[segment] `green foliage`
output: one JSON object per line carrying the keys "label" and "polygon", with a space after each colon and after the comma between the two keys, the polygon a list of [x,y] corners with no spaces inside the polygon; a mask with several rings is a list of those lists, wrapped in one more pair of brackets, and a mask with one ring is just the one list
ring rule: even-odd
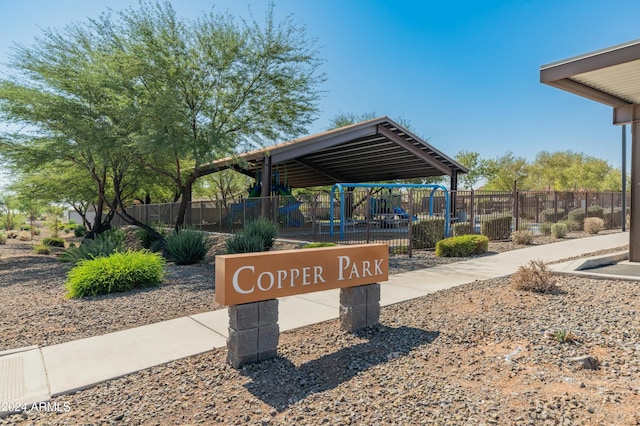
{"label": "green foliage", "polygon": [[484,188],[488,190],[513,191],[514,181],[518,181],[518,189],[527,189],[526,178],[529,173],[529,166],[526,159],[522,157],[516,157],[512,152],[508,152],[502,156],[492,160],[487,160],[485,164],[485,175],[488,181]]}
{"label": "green foliage", "polygon": [[84,226],[82,225],[75,225],[73,229],[74,236],[77,237],[82,237],[86,234],[86,230]]}
{"label": "green foliage", "polygon": [[551,235],[552,231],[552,228],[553,224],[549,222],[544,222],[542,225],[541,230],[542,234],[546,236],[547,236]]}
{"label": "green foliage", "polygon": [[[156,251],[158,244],[159,239],[155,235],[143,228],[138,228],[136,231],[136,235],[142,247],[146,249],[151,249],[152,251]],[[155,231],[162,236],[164,236],[165,232],[162,224],[155,222],[146,224]]]}
{"label": "green foliage", "polygon": [[511,215],[505,215],[503,216],[493,217],[482,220],[481,225],[481,234],[493,241],[498,240],[505,240],[510,239],[513,219]]}
{"label": "green foliage", "polygon": [[47,245],[43,243],[42,243],[34,246],[34,250],[36,254],[47,255],[49,255],[51,253],[50,246]]}
{"label": "green foliage", "polygon": [[315,243],[309,243],[302,246],[303,249],[312,248],[330,247],[337,246],[337,244],[329,242],[317,242]]}
{"label": "green foliage", "polygon": [[565,212],[563,208],[558,208],[557,211],[557,221],[556,218],[556,210],[553,208],[549,208],[544,210],[541,212],[541,218],[543,222],[547,222],[554,223],[559,221],[565,218]]}
{"label": "green foliage", "polygon": [[444,218],[430,218],[421,220],[414,224],[412,228],[412,248],[419,249],[432,248],[436,246],[436,243],[444,238],[444,228],[445,222]]}
{"label": "green foliage", "polygon": [[0,232],[0,245],[2,245],[6,244],[8,238],[6,233],[4,232]]}
{"label": "green foliage", "polygon": [[556,223],[551,226],[551,235],[555,238],[559,239],[564,238],[567,236],[568,232],[568,227],[566,223]]}
{"label": "green foliage", "polygon": [[520,230],[516,231],[512,231],[511,238],[512,242],[518,245],[528,245],[532,243],[533,239],[533,235],[531,231],[525,230]]}
{"label": "green foliage", "polygon": [[211,242],[207,233],[187,227],[181,229],[177,232],[175,231],[166,238],[166,250],[168,259],[179,265],[188,265],[197,263],[203,260],[211,246]]}
{"label": "green foliage", "polygon": [[451,225],[452,231],[453,236],[458,236],[472,234],[471,226],[470,222],[458,222]]}
{"label": "green foliage", "polygon": [[63,239],[59,237],[52,237],[50,238],[45,238],[42,240],[42,244],[51,247],[59,247],[64,248],[65,244],[64,239]]}
{"label": "green foliage", "polygon": [[63,262],[67,262],[76,264],[81,260],[108,256],[114,253],[125,251],[125,233],[119,230],[110,230],[96,236],[93,240],[85,239],[79,247],[70,247],[60,255],[59,260]]}
{"label": "green foliage", "polygon": [[262,251],[268,251],[272,248],[278,233],[278,225],[270,220],[264,219],[256,219],[258,220],[251,221],[245,224],[243,232],[245,235],[258,237],[264,241],[264,246]]}
{"label": "green foliage", "polygon": [[461,236],[448,238],[437,242],[436,247],[435,255],[441,257],[465,257],[477,254],[485,253],[488,249],[489,240],[487,237],[478,235],[463,235]]}
{"label": "green foliage", "polygon": [[408,252],[408,246],[404,245],[401,245],[397,246],[389,246],[389,253],[393,255],[407,254]]}
{"label": "green foliage", "polygon": [[614,208],[612,214],[611,209],[605,209],[603,212],[603,218],[605,223],[605,227],[608,229],[617,228],[622,226],[622,208]]}
{"label": "green foliage", "polygon": [[489,170],[487,161],[480,158],[480,153],[464,150],[463,150],[457,153],[454,158],[461,164],[468,169],[468,173],[460,174],[459,178],[463,188],[469,189],[473,189],[476,184],[486,177]]}
{"label": "green foliage", "polygon": [[587,208],[586,216],[585,213],[585,208],[580,208],[574,209],[568,212],[568,222],[571,222],[570,228],[574,231],[578,231],[583,229],[585,217],[594,217],[603,218],[604,214],[603,209],[599,206],[591,206]]}
{"label": "green foliage", "polygon": [[562,329],[563,330],[558,330],[554,332],[553,333],[553,338],[557,340],[558,342],[563,343],[574,343],[579,341],[579,339],[573,332]]}
{"label": "green foliage", "polygon": [[159,286],[164,276],[164,259],[158,254],[141,251],[129,251],[125,252],[116,252],[108,256],[81,260],[68,273],[68,278],[65,284],[68,298],[77,298],[107,294],[115,292],[123,292],[143,288]]}
{"label": "green foliage", "polygon": [[226,242],[226,254],[248,253],[264,251],[265,243],[264,239],[260,236],[256,235],[249,235],[242,233],[237,233],[230,237]]}
{"label": "green foliage", "polygon": [[553,293],[558,291],[558,289],[551,273],[544,262],[540,261],[531,261],[528,265],[520,267],[517,272],[512,275],[512,285],[515,289],[540,293]]}

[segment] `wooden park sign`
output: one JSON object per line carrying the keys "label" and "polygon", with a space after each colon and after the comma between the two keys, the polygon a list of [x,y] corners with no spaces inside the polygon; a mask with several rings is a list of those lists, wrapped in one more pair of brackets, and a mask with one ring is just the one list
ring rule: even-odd
{"label": "wooden park sign", "polygon": [[227,362],[237,369],[246,363],[257,362],[275,357],[279,338],[278,311],[278,298],[293,295],[340,288],[339,316],[342,329],[353,331],[378,323],[380,312],[380,281],[388,281],[388,246],[384,244],[363,244],[355,245],[216,256],[216,302],[229,306],[229,336],[227,340]]}
{"label": "wooden park sign", "polygon": [[225,305],[237,305],[305,293],[370,284],[388,280],[388,246],[384,244],[360,244],[358,245],[327,247],[297,250],[288,250],[216,256],[215,262],[216,280],[216,302]]}

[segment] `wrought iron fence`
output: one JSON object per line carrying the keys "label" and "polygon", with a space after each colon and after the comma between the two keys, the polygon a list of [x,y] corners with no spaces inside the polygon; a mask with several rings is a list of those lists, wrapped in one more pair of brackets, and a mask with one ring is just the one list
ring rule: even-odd
{"label": "wrought iron fence", "polygon": [[[345,193],[345,205],[341,206],[337,196],[332,202],[330,193],[320,193],[311,195],[247,198],[238,203],[226,204],[222,201],[193,201],[187,212],[185,223],[193,227],[211,232],[232,233],[241,229],[247,221],[256,219],[264,215],[279,224],[279,237],[314,242],[332,242],[347,243],[386,242],[393,252],[400,253],[423,247],[415,243],[418,223],[429,219],[445,219],[445,198],[442,190],[414,189],[393,192],[380,189],[356,190]],[[450,191],[449,195],[451,205],[450,221],[455,231],[462,222],[471,233],[483,233],[483,223],[502,218],[508,225],[507,233],[501,232],[486,235],[495,238],[499,235],[503,238],[513,230],[527,229],[536,234],[542,234],[552,223],[566,221],[576,227],[582,218],[595,216],[604,219],[606,228],[620,228],[624,220],[622,212],[622,194],[613,192],[541,192]],[[133,205],[126,211],[139,221],[173,226],[179,210],[179,203]],[[112,224],[117,227],[127,225],[116,216]],[[333,222],[330,212],[333,208]]]}

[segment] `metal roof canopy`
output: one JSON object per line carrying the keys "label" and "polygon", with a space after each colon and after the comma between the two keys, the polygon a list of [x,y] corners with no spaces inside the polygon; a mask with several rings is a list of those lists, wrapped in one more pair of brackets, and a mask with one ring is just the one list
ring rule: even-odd
{"label": "metal roof canopy", "polygon": [[[613,124],[618,125],[631,124],[632,133],[631,168],[631,211],[629,261],[640,262],[640,168],[640,82],[640,39],[564,60],[541,66],[540,71],[540,82],[544,83],[604,104],[613,107]],[[623,149],[623,174],[625,165]],[[624,130],[623,132],[623,148],[624,146]]]}
{"label": "metal roof canopy", "polygon": [[[277,167],[289,187],[296,188],[331,185],[342,182],[373,182],[449,175],[452,179],[452,189],[456,189],[457,173],[466,173],[467,169],[384,115],[375,119],[339,128],[239,155],[218,160],[200,168],[200,174],[208,174],[230,168],[255,178],[262,171],[264,176],[271,176],[264,171]],[[263,178],[263,189],[266,182]]]}

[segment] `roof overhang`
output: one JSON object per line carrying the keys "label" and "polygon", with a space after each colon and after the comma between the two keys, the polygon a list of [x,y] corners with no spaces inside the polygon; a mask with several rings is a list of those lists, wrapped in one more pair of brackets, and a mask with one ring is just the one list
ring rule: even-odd
{"label": "roof overhang", "polygon": [[544,83],[598,102],[613,107],[613,124],[625,124],[640,119],[640,110],[636,107],[640,102],[640,39],[627,43],[549,64],[540,67],[540,81]]}
{"label": "roof overhang", "polygon": [[230,168],[254,177],[262,170],[266,158],[269,158],[273,169],[278,171],[289,187],[298,188],[329,185],[342,182],[376,182],[448,175],[452,176],[458,173],[466,173],[467,169],[387,117],[380,117],[375,119],[343,127],[232,157],[228,157],[200,167],[200,174],[207,174]]}

